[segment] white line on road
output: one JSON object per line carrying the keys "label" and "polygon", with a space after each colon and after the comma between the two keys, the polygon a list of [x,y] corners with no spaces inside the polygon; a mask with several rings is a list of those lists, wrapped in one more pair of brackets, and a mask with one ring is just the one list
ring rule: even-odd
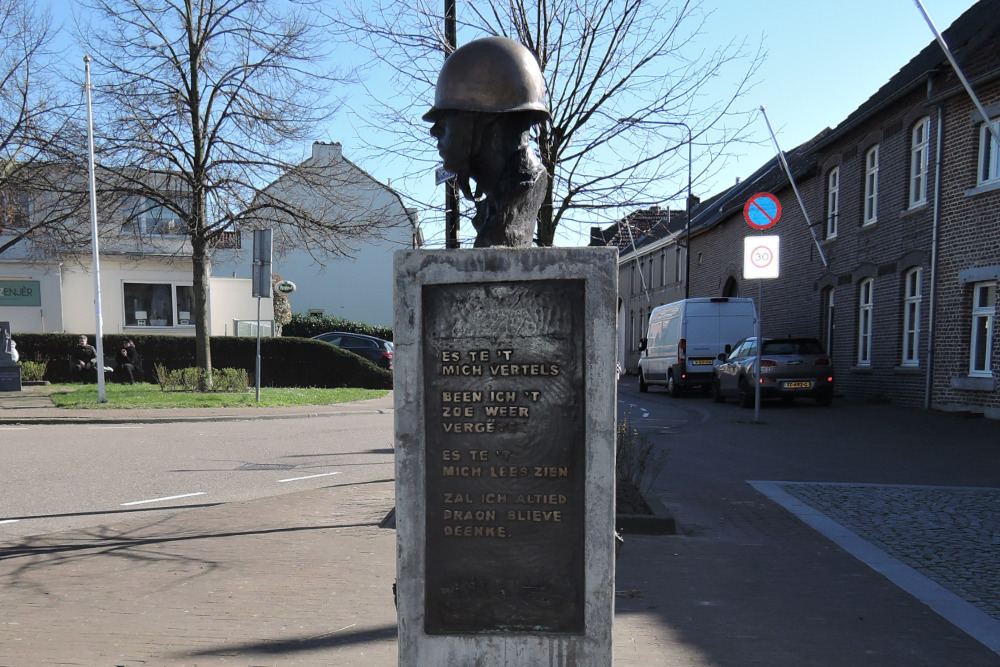
{"label": "white line on road", "polygon": [[11,519],[7,520],[0,520],[0,524],[5,524],[16,523],[20,521],[15,519],[14,519]]}
{"label": "white line on road", "polygon": [[193,493],[143,500],[123,503],[120,506],[130,506],[151,503],[159,502],[202,495],[206,495],[206,492],[197,492]]}
{"label": "white line on road", "polygon": [[139,429],[143,427],[140,425],[109,425],[107,426],[89,426],[88,429],[91,430],[106,430],[131,429]]}
{"label": "white line on road", "polygon": [[329,473],[325,473],[293,478],[278,480],[279,483],[297,481],[315,478],[319,477],[330,476],[340,474],[340,472],[331,472]]}
{"label": "white line on road", "polygon": [[15,430],[28,430],[28,428],[26,427],[0,427],[0,431]]}

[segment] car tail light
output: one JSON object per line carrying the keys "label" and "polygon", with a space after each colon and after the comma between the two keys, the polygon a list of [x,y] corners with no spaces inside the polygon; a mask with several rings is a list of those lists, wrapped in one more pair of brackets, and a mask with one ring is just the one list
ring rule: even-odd
{"label": "car tail light", "polygon": [[825,357],[820,358],[815,360],[813,365],[820,366],[828,366],[832,365],[830,359]]}
{"label": "car tail light", "polygon": [[686,358],[686,339],[680,339],[678,345],[678,353],[677,359],[678,363],[683,363]]}
{"label": "car tail light", "polygon": [[774,360],[768,359],[762,359],[760,362],[760,366],[763,368],[767,368],[774,367],[778,366],[778,362]]}

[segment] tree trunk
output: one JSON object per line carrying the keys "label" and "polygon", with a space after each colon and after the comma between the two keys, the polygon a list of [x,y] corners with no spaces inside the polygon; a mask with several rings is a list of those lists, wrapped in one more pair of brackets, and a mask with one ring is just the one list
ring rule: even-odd
{"label": "tree trunk", "polygon": [[555,152],[551,142],[550,130],[544,126],[539,129],[539,157],[549,176],[546,192],[538,214],[538,229],[537,233],[538,245],[544,247],[549,247],[553,245],[556,226],[554,203],[555,179]]}
{"label": "tree trunk", "polygon": [[193,282],[196,355],[196,366],[204,371],[203,375],[204,381],[200,391],[212,390],[212,369],[210,343],[210,329],[208,305],[209,283],[211,272],[211,263],[207,252],[207,245],[204,239],[197,235],[192,235],[192,242]]}

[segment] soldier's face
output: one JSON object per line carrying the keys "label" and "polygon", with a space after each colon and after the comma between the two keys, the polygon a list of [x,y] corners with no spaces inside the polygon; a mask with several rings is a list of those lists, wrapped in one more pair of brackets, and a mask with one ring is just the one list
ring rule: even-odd
{"label": "soldier's face", "polygon": [[437,117],[430,130],[430,134],[437,139],[438,151],[443,161],[443,165],[446,170],[454,174],[467,170],[469,151],[465,119],[455,113],[441,112]]}

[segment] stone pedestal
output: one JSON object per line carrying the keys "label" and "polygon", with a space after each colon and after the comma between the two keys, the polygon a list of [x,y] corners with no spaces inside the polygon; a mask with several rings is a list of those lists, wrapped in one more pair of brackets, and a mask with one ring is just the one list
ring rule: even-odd
{"label": "stone pedestal", "polygon": [[406,251],[395,254],[395,364],[397,563],[400,665],[458,664],[495,665],[610,665],[614,595],[615,327],[617,252],[607,248]]}

